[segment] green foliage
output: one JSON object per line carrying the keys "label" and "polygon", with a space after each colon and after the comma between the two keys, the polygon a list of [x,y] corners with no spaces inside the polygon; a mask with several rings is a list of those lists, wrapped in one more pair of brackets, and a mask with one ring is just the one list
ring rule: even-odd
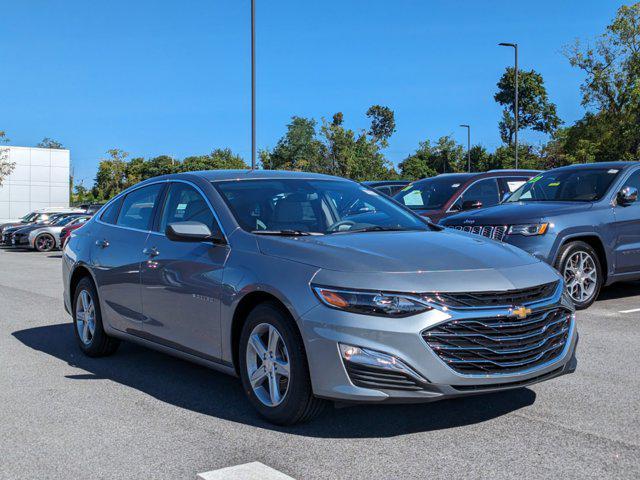
{"label": "green foliage", "polygon": [[165,154],[147,160],[139,156],[127,161],[128,153],[118,149],[112,149],[107,152],[108,158],[101,160],[93,187],[90,192],[80,185],[74,188],[73,201],[100,201],[109,199],[124,189],[146,179],[167,174],[199,170],[224,169],[244,169],[249,168],[243,159],[228,149],[215,149],[209,155],[191,156],[181,161]]}
{"label": "green foliage", "polygon": [[260,152],[262,168],[313,172],[337,175],[359,181],[397,178],[397,174],[390,163],[381,152],[386,147],[389,137],[395,130],[395,123],[393,111],[386,107],[375,105],[368,110],[367,115],[371,120],[371,126],[368,132],[363,131],[358,133],[344,126],[344,115],[340,112],[334,114],[331,122],[323,119],[319,132],[316,129],[316,120],[293,116],[291,122],[287,126],[287,132],[277,143],[273,150],[264,150]]}
{"label": "green foliage", "polygon": [[36,147],[40,148],[59,149],[63,149],[64,147],[61,143],[55,140],[48,137],[44,137],[42,141],[37,144]]}
{"label": "green foliage", "polygon": [[[15,163],[8,160],[8,156],[7,149],[0,148],[0,187],[4,179],[9,176],[15,167]],[[6,135],[5,131],[0,131],[0,144],[10,142]]]}
{"label": "green foliage", "polygon": [[[556,112],[556,105],[549,101],[542,75],[533,70],[528,71],[519,71],[518,80],[518,100],[519,130],[527,128],[544,133],[551,134],[558,128],[561,122]],[[495,101],[504,107],[502,119],[499,123],[500,134],[503,142],[509,145],[513,142],[515,131],[514,107],[515,99],[515,69],[509,66],[497,84],[498,90],[494,97]]]}
{"label": "green foliage", "polygon": [[449,173],[466,171],[466,159],[464,148],[459,144],[450,136],[441,136],[434,146],[428,140],[420,143],[418,149],[399,164],[401,171],[401,177],[414,180],[431,176],[443,173]]}
{"label": "green foliage", "polygon": [[569,162],[624,160],[640,159],[640,2],[632,5],[620,7],[614,20],[607,28],[605,33],[597,38],[594,46],[584,46],[578,41],[570,47],[565,48],[565,55],[573,66],[583,71],[586,79],[581,86],[583,106],[588,109],[586,115],[574,125],[568,128],[552,147],[557,157]]}

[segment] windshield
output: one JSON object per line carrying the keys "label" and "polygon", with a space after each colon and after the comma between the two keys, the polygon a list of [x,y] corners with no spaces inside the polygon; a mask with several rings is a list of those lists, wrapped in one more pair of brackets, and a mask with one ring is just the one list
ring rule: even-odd
{"label": "windshield", "polygon": [[411,209],[423,210],[437,210],[441,209],[467,179],[467,176],[461,175],[447,175],[445,176],[439,176],[420,181],[407,186],[395,195],[394,199]]}
{"label": "windshield", "polygon": [[596,201],[603,197],[618,174],[620,170],[616,169],[594,168],[593,169],[553,170],[534,177],[513,193],[504,203],[523,201],[566,201],[585,202]]}
{"label": "windshield", "polygon": [[354,182],[325,180],[279,179],[255,180],[213,182],[214,186],[221,194],[238,222],[244,230],[257,233],[324,234],[379,230],[430,230],[428,224],[415,215],[399,207],[382,194]]}
{"label": "windshield", "polygon": [[58,219],[52,223],[56,226],[63,226],[68,224],[74,220],[75,220],[79,217],[77,216],[67,216]]}
{"label": "windshield", "polygon": [[27,214],[20,219],[21,223],[28,223],[34,220],[37,216],[37,214],[33,212],[28,214]]}

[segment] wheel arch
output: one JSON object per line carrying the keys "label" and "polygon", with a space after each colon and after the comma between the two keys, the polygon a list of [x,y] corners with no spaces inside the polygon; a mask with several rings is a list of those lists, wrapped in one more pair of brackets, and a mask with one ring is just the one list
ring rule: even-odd
{"label": "wheel arch", "polygon": [[607,251],[604,245],[602,238],[595,232],[589,233],[578,233],[565,237],[560,244],[555,256],[553,264],[555,266],[559,258],[560,252],[563,247],[570,243],[581,241],[589,245],[593,248],[597,255],[601,265],[601,269],[604,276],[603,284],[607,283],[609,276],[609,271],[610,263],[607,255]]}
{"label": "wheel arch", "polygon": [[81,279],[85,277],[89,277],[97,289],[97,284],[90,269],[84,264],[80,264],[75,266],[69,279],[69,304],[73,309],[73,300],[75,295],[75,291],[77,286]]}
{"label": "wheel arch", "polygon": [[281,309],[283,313],[289,316],[295,328],[302,339],[302,336],[298,324],[293,313],[283,300],[273,293],[262,290],[255,290],[244,295],[238,302],[232,316],[231,329],[229,338],[232,364],[237,374],[239,374],[238,365],[239,367],[239,342],[242,328],[250,312],[257,306],[263,303],[269,302],[277,305]]}

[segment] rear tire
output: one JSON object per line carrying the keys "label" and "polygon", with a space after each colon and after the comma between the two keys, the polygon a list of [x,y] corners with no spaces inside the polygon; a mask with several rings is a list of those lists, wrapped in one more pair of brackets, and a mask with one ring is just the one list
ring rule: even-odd
{"label": "rear tire", "polygon": [[[267,302],[256,306],[249,314],[241,331],[239,350],[239,367],[242,384],[247,396],[260,415],[272,423],[280,425],[290,425],[308,421],[320,414],[326,403],[313,395],[306,355],[302,339],[291,317],[276,302]],[[271,386],[277,386],[278,394],[273,396]],[[265,356],[264,361],[258,353],[259,349]],[[282,369],[288,374],[288,379],[281,373]],[[271,342],[272,335],[277,340]],[[250,376],[254,378],[253,387]],[[274,365],[275,370],[270,369]]]}
{"label": "rear tire", "polygon": [[54,249],[56,243],[54,238],[51,234],[45,233],[41,233],[43,234],[38,235],[34,241],[34,246],[37,251],[42,252],[48,252]]}
{"label": "rear tire", "polygon": [[555,267],[561,274],[565,281],[565,289],[571,298],[577,310],[582,310],[591,306],[598,297],[604,281],[604,277],[599,258],[595,250],[587,243],[580,241],[576,241],[565,244],[560,250]]}
{"label": "rear tire", "polygon": [[111,355],[116,351],[120,343],[118,339],[111,337],[104,331],[101,314],[98,293],[92,280],[88,277],[84,277],[79,282],[74,292],[73,311],[73,318],[74,330],[77,341],[80,348],[84,354],[90,357],[99,357]]}

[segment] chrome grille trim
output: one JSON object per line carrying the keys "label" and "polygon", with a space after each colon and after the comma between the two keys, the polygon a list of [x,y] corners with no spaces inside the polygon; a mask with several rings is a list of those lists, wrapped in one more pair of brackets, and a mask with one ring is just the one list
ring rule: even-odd
{"label": "chrome grille trim", "polygon": [[487,226],[479,226],[457,225],[453,225],[451,226],[447,226],[447,228],[451,228],[460,231],[481,235],[488,238],[499,241],[503,241],[504,237],[505,237],[508,230],[509,225]]}
{"label": "chrome grille trim", "polygon": [[451,319],[424,330],[421,335],[428,347],[442,362],[455,372],[464,376],[486,376],[516,375],[539,370],[563,357],[569,346],[575,324],[572,311],[563,307],[557,306],[532,313],[529,318],[519,321],[504,315],[488,318]]}

